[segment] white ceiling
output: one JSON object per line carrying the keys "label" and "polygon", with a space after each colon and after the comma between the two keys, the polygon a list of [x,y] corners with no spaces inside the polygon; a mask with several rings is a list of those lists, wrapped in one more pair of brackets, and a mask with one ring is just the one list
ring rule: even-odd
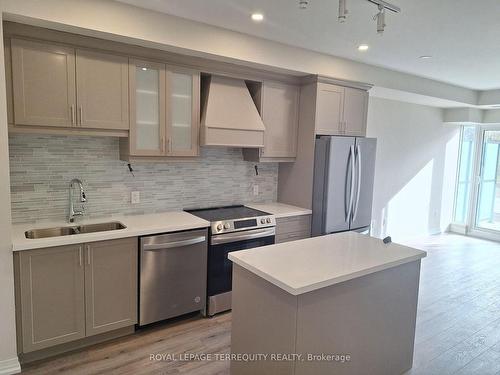
{"label": "white ceiling", "polygon": [[[309,0],[308,10],[298,9],[298,0],[117,0],[122,2],[237,31],[304,48],[434,79],[473,89],[482,90],[500,88],[500,0],[389,0],[403,9],[401,14],[388,13],[386,19],[387,27],[383,36],[377,35],[375,22],[371,19],[377,12],[376,6],[365,0],[348,0],[349,15],[346,24],[338,24],[337,19],[338,0]],[[258,24],[250,20],[250,13],[260,10],[265,16],[265,20]],[[370,50],[361,54],[356,47],[363,43],[369,44]],[[431,60],[418,59],[422,55],[433,55]]]}

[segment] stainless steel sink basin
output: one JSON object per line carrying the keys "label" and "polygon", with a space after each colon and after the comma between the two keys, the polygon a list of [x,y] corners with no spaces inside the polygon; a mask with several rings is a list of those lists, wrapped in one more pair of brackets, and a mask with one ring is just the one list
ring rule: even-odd
{"label": "stainless steel sink basin", "polygon": [[119,222],[104,222],[106,223],[89,224],[85,225],[62,227],[48,228],[31,230],[25,232],[25,237],[28,239],[34,239],[54,237],[64,236],[78,234],[89,233],[93,233],[97,232],[118,230],[127,228],[126,226]]}

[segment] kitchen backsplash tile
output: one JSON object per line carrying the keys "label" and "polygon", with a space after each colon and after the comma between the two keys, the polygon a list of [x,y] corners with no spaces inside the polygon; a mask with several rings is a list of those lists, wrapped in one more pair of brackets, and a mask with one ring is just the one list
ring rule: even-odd
{"label": "kitchen backsplash tile", "polygon": [[[71,179],[79,178],[83,181],[87,197],[86,217],[99,217],[117,214],[138,214],[159,212],[180,209],[257,202],[275,201],[277,196],[278,163],[258,163],[259,176],[255,174],[254,164],[242,160],[241,149],[223,148],[202,148],[200,159],[183,162],[133,162],[133,174],[128,171],[127,163],[119,160],[118,138],[109,137],[74,137],[15,134],[9,136],[12,212],[13,223],[18,223],[65,219],[68,213],[68,185]],[[130,196],[131,191],[140,191],[140,203],[131,205]],[[253,196],[253,184],[259,184],[259,196]]]}

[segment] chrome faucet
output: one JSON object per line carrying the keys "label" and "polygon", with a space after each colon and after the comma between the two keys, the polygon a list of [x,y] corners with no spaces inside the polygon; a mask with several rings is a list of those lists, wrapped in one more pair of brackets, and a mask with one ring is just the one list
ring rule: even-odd
{"label": "chrome faucet", "polygon": [[75,211],[74,207],[73,196],[73,190],[74,184],[78,184],[80,191],[80,200],[81,204],[86,202],[86,197],[81,180],[75,178],[75,179],[71,180],[69,187],[69,222],[72,223],[74,222],[76,216],[81,216],[85,213],[85,208],[83,204],[82,205],[81,209]]}

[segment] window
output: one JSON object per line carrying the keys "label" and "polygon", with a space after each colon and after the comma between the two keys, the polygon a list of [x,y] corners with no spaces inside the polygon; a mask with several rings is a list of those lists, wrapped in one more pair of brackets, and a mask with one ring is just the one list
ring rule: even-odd
{"label": "window", "polygon": [[454,222],[460,224],[466,224],[469,208],[470,194],[472,186],[472,178],[476,130],[474,126],[465,126],[461,128],[460,147],[458,165],[458,175],[455,199]]}

